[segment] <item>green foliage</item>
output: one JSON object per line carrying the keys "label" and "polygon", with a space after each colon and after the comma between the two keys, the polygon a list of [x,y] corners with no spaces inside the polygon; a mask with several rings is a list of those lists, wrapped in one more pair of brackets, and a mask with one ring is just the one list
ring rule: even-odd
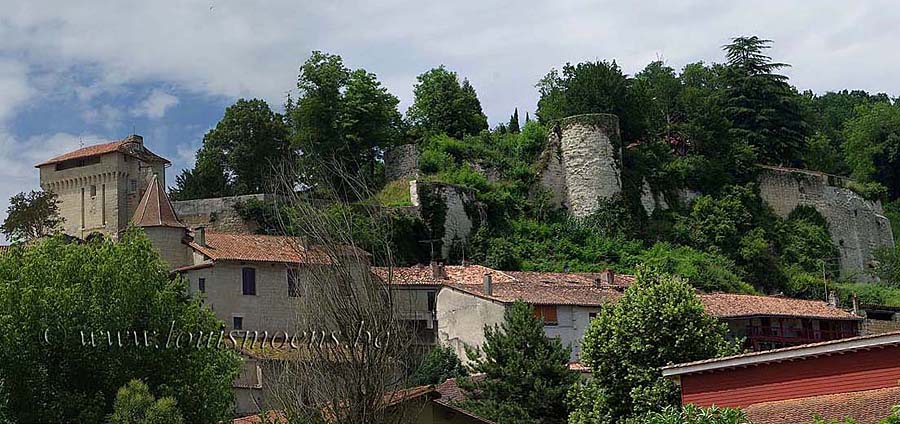
{"label": "green foliage", "polygon": [[510,118],[507,128],[510,133],[516,134],[520,132],[520,128],[518,110],[516,108]]}
{"label": "green foliage", "polygon": [[877,249],[874,253],[876,265],[874,270],[875,276],[877,276],[881,284],[893,287],[900,288],[900,247],[890,247],[884,246]]}
{"label": "green foliage", "polygon": [[404,180],[389,181],[374,197],[373,200],[384,206],[391,207],[404,207],[412,205],[409,193],[409,180]]}
{"label": "green foliage", "polygon": [[289,99],[285,107],[292,133],[292,145],[303,152],[301,163],[304,168],[309,170],[310,181],[305,181],[322,189],[334,190],[344,199],[356,199],[356,193],[352,193],[345,178],[362,179],[369,187],[374,186],[376,175],[376,161],[383,149],[397,143],[401,132],[401,117],[397,109],[399,100],[387,91],[377,79],[376,75],[361,69],[351,71],[345,67],[340,56],[314,51],[306,62],[301,66],[297,84],[300,94],[295,104]]}
{"label": "green foliage", "polygon": [[804,149],[809,125],[802,119],[799,94],[787,83],[787,77],[774,72],[789,65],[774,62],[763,52],[770,48],[771,41],[751,36],[733,38],[731,43],[723,47],[726,53],[727,65],[724,75],[725,113],[731,123],[730,132],[735,139],[744,141],[757,152],[762,162],[772,164],[798,164]]}
{"label": "green foliage", "polygon": [[148,386],[139,380],[131,380],[126,385],[119,389],[113,407],[113,412],[109,418],[109,424],[180,424],[185,421],[176,406],[176,400],[170,397],[164,397],[158,400],[151,394]]}
{"label": "green foliage", "polygon": [[436,385],[442,383],[448,379],[468,376],[468,372],[452,348],[437,346],[427,353],[422,363],[418,368],[413,376],[413,383],[419,385]]}
{"label": "green foliage", "polygon": [[172,197],[179,200],[249,194],[266,192],[274,169],[284,161],[290,162],[292,158],[288,137],[288,128],[282,115],[272,112],[265,101],[257,99],[247,100],[241,99],[228,107],[219,123],[204,136],[203,144],[197,154],[197,160],[193,169],[186,169],[176,177],[176,186],[172,191]]}
{"label": "green foliage", "polygon": [[693,287],[707,292],[754,293],[755,289],[734,273],[735,265],[730,259],[714,253],[708,253],[685,246],[674,246],[668,243],[662,242],[656,244],[636,257],[636,262],[647,266],[657,271],[680,276],[688,281]]}
{"label": "green foliage", "polygon": [[28,193],[21,192],[10,198],[7,216],[2,225],[0,231],[12,242],[23,242],[28,241],[51,234],[65,220],[59,216],[59,200],[54,192],[32,191]]}
{"label": "green foliage", "polygon": [[636,282],[626,290],[624,296],[616,303],[603,307],[588,329],[583,340],[582,362],[592,369],[593,379],[573,387],[569,399],[571,411],[569,424],[617,423],[678,403],[678,392],[673,383],[661,377],[659,367],[669,364],[687,362],[738,353],[739,341],[726,340],[727,327],[714,317],[707,315],[693,288],[681,278],[642,269],[638,271]]}
{"label": "green foliage", "polygon": [[482,347],[483,355],[471,354],[473,372],[485,374],[481,379],[460,379],[460,387],[468,393],[468,400],[461,403],[463,407],[500,424],[512,423],[565,423],[567,414],[565,402],[566,392],[578,377],[568,369],[570,348],[562,346],[559,340],[545,335],[542,321],[535,317],[532,307],[519,301],[508,307],[504,315],[504,321],[498,326],[484,326],[485,341]]}
{"label": "green foliage", "polygon": [[844,134],[846,141],[844,148],[848,164],[855,179],[862,182],[876,182],[886,187],[891,200],[900,197],[900,107],[887,103],[877,103],[870,106],[861,106],[857,111],[857,116],[845,124]]}
{"label": "green foliage", "polygon": [[886,216],[890,221],[893,234],[894,241],[900,241],[900,200],[895,200],[884,204],[884,211]]}
{"label": "green foliage", "polygon": [[722,408],[718,408],[714,406],[707,408],[701,408],[694,405],[686,405],[682,408],[670,406],[659,412],[653,412],[639,418],[629,421],[629,424],[749,424],[749,420],[741,409]]}
{"label": "green foliage", "polygon": [[[9,400],[9,414],[15,422],[100,422],[111,412],[115,394],[120,387],[132,379],[141,379],[159,396],[175,398],[186,422],[211,423],[229,418],[233,400],[231,385],[238,372],[240,359],[233,351],[174,346],[174,341],[167,347],[168,334],[174,325],[175,336],[181,332],[217,334],[223,323],[197,298],[188,297],[184,279],[170,279],[167,268],[141,230],[130,230],[114,242],[98,238],[82,243],[68,243],[61,237],[50,238],[27,247],[14,248],[0,257],[0,375],[4,376]],[[135,346],[129,331],[148,332],[150,345]],[[97,346],[82,346],[80,331],[96,333]],[[49,329],[50,344],[36,342]],[[117,331],[122,331],[123,347],[117,345]],[[114,344],[109,346],[105,331],[111,331]]]}
{"label": "green foliage", "polygon": [[483,112],[475,90],[466,78],[461,84],[456,73],[448,70],[442,65],[418,76],[414,90],[414,102],[407,112],[407,117],[413,127],[420,135],[433,134],[445,134],[451,137],[460,138],[469,135],[475,135],[488,128],[487,119]]}

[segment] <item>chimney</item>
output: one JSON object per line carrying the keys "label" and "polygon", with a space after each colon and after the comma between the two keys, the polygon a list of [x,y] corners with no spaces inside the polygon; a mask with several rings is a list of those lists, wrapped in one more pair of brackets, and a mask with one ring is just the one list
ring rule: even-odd
{"label": "chimney", "polygon": [[852,294],[852,313],[855,315],[859,315],[859,311],[858,298],[856,294]]}
{"label": "chimney", "polygon": [[834,290],[833,290],[828,293],[828,303],[830,307],[837,308],[838,306],[838,301],[836,293]]}
{"label": "chimney", "polygon": [[614,285],[615,276],[614,272],[610,269],[607,268],[605,271],[603,271],[601,280],[605,285],[610,286]]}
{"label": "chimney", "polygon": [[135,134],[134,134],[127,136],[127,141],[129,142],[133,142],[138,144],[143,145],[143,137],[139,135]]}
{"label": "chimney", "polygon": [[493,290],[492,277],[491,273],[488,272],[484,274],[483,281],[483,290],[485,295],[488,296],[492,296],[493,294]]}
{"label": "chimney", "polygon": [[195,228],[194,235],[194,242],[201,246],[206,247],[205,231],[205,227],[203,226],[199,226]]}
{"label": "chimney", "polygon": [[443,263],[434,261],[430,263],[432,278],[436,279],[446,277]]}

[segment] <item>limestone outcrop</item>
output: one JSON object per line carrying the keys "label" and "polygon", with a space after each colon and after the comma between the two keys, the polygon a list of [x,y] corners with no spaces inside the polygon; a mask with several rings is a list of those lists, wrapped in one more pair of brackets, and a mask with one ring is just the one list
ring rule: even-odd
{"label": "limestone outcrop", "polygon": [[872,278],[865,272],[873,267],[874,251],[881,246],[894,246],[890,223],[883,210],[880,202],[865,199],[855,192],[845,187],[846,182],[843,178],[813,171],[766,166],[760,166],[759,185],[762,198],[780,217],[786,217],[798,206],[811,206],[821,213],[828,223],[830,234],[840,253],[839,260],[841,275],[859,281],[867,281]]}
{"label": "limestone outcrop", "polygon": [[550,131],[547,148],[542,154],[540,164],[542,185],[548,190],[554,203],[569,210],[575,217],[584,217],[597,210],[602,199],[611,199],[621,194],[622,189],[621,174],[622,150],[620,138],[618,117],[610,114],[584,114],[561,119]]}

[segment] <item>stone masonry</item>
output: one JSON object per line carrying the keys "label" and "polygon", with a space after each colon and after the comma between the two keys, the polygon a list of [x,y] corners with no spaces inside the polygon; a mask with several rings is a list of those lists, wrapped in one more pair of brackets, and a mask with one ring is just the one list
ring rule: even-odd
{"label": "stone masonry", "polygon": [[269,202],[274,201],[274,196],[269,194],[253,194],[248,195],[178,201],[172,202],[174,208],[180,219],[190,227],[203,226],[217,232],[240,233],[253,233],[256,229],[255,223],[244,220],[234,207],[240,203],[253,199],[263,202]]}
{"label": "stone masonry", "polygon": [[875,250],[882,246],[895,246],[889,221],[885,216],[880,202],[867,200],[851,190],[844,187],[844,180],[839,177],[811,171],[765,166],[761,166],[759,182],[762,199],[768,203],[779,216],[786,217],[798,206],[804,205],[813,207],[822,214],[828,223],[830,234],[840,253],[839,260],[841,275],[859,281],[867,281],[872,278],[865,272],[871,268]]}
{"label": "stone masonry", "polygon": [[548,145],[541,158],[541,174],[542,184],[550,192],[553,202],[567,209],[576,217],[584,217],[597,210],[602,199],[609,199],[620,195],[622,188],[620,167],[622,154],[619,131],[618,116],[607,114],[587,114],[574,116],[562,119],[552,129],[549,136]]}
{"label": "stone masonry", "polygon": [[[411,180],[410,185],[410,199],[413,206],[417,208],[434,234],[440,238],[440,259],[448,259],[455,243],[465,243],[477,229],[480,222],[484,220],[484,211],[476,202],[474,190],[449,184]],[[428,208],[435,209],[430,213],[424,209]],[[430,222],[429,218],[433,220],[443,222]]]}
{"label": "stone masonry", "polygon": [[391,181],[404,178],[414,178],[418,176],[418,151],[415,144],[405,144],[387,149],[384,154],[385,175],[387,180]]}

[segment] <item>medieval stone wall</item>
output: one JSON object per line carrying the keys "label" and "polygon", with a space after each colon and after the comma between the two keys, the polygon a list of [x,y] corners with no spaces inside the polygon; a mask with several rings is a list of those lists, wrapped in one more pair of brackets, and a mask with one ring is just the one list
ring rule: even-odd
{"label": "medieval stone wall", "polygon": [[587,114],[564,118],[550,131],[548,146],[541,158],[542,184],[550,193],[553,202],[569,210],[576,217],[588,216],[598,208],[602,199],[612,198],[620,194],[622,189],[621,174],[621,146],[618,119],[615,115],[605,114]]}
{"label": "medieval stone wall", "polygon": [[761,196],[779,216],[786,217],[798,206],[802,205],[814,207],[828,222],[830,234],[840,253],[839,263],[842,276],[848,277],[859,281],[867,281],[872,278],[865,272],[871,268],[875,250],[882,246],[893,246],[894,242],[889,221],[885,216],[880,202],[867,200],[851,190],[843,187],[843,180],[838,177],[811,171],[762,166],[759,178]]}
{"label": "medieval stone wall", "polygon": [[418,152],[415,144],[405,144],[387,149],[384,154],[385,175],[387,180],[391,181],[404,178],[415,178],[418,174]]}
{"label": "medieval stone wall", "polygon": [[245,221],[235,209],[236,204],[253,199],[266,202],[273,201],[275,197],[265,194],[248,195],[179,201],[172,202],[173,208],[181,220],[190,227],[205,226],[215,232],[242,233],[253,233],[256,229],[255,223]]}
{"label": "medieval stone wall", "polygon": [[461,247],[468,241],[484,218],[485,211],[477,202],[474,191],[470,189],[445,183],[427,182],[412,180],[410,184],[410,199],[412,204],[419,212],[425,222],[431,229],[432,233],[440,242],[435,244],[436,254],[439,254],[441,259],[448,259],[451,255],[451,250],[457,245]]}

